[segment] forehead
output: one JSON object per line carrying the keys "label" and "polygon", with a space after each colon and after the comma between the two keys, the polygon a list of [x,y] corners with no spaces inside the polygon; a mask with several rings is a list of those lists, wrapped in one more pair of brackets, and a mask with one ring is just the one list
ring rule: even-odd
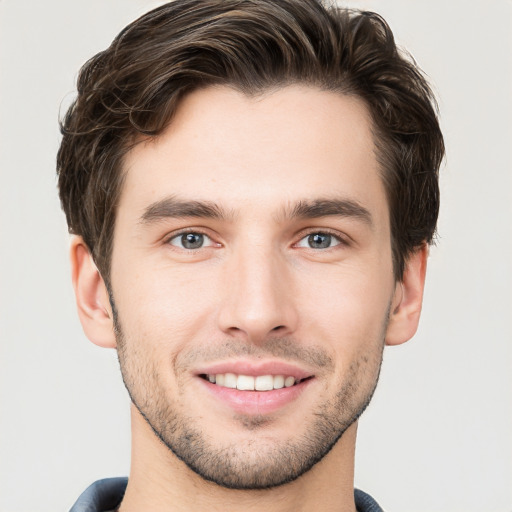
{"label": "forehead", "polygon": [[290,86],[251,97],[227,87],[212,87],[194,92],[185,97],[166,131],[155,139],[139,143],[127,154],[124,164],[125,179],[119,206],[119,214],[142,215],[147,206],[169,195],[176,195],[190,200],[213,201],[235,211],[260,207],[274,216],[285,207],[298,201],[339,196],[351,198],[387,216],[384,191],[376,158],[370,118],[365,104],[358,98],[301,86]]}

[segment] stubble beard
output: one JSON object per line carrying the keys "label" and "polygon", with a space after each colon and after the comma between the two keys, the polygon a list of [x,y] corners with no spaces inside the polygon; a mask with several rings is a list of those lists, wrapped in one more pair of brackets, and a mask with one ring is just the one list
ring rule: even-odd
{"label": "stubble beard", "polygon": [[[362,414],[370,402],[377,384],[381,366],[384,344],[382,340],[378,354],[363,355],[353,362],[343,383],[332,398],[324,401],[311,414],[311,424],[298,438],[278,444],[257,437],[272,420],[264,416],[237,416],[237,420],[250,434],[245,443],[236,442],[219,448],[209,433],[197,428],[195,420],[177,407],[158,380],[158,369],[154,361],[147,360],[145,366],[135,368],[132,362],[144,361],[143,354],[137,354],[136,343],[129,347],[122,330],[115,307],[113,307],[119,361],[123,380],[133,403],[155,434],[170,451],[200,477],[225,488],[248,490],[266,489],[283,485],[295,480],[308,471],[328,454],[345,432]],[[272,347],[290,346],[289,340],[273,340]],[[276,355],[272,349],[268,355]]]}

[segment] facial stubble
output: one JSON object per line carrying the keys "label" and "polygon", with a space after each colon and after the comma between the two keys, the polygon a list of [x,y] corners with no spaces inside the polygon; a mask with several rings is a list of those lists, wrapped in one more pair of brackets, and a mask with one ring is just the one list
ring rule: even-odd
{"label": "facial stubble", "polygon": [[[345,432],[362,414],[370,402],[378,381],[383,356],[384,338],[389,317],[389,310],[383,323],[383,332],[377,349],[370,354],[361,354],[350,366],[344,381],[332,398],[324,400],[308,417],[311,426],[295,439],[281,442],[270,441],[265,436],[265,429],[274,420],[264,416],[249,416],[239,415],[234,419],[250,434],[244,442],[237,441],[222,447],[217,446],[210,433],[197,428],[197,421],[177,406],[182,389],[175,400],[170,399],[168,391],[162,386],[155,358],[149,358],[140,349],[140,345],[133,341],[128,342],[122,328],[112,295],[110,295],[122,378],[134,405],[159,439],[171,452],[201,478],[226,488],[248,490],[264,489],[280,486],[295,480],[312,468],[328,454]],[[287,347],[292,347],[290,359],[323,360],[325,365],[333,364],[332,359],[323,348],[318,348],[301,351],[290,339],[274,339],[262,348],[267,356],[286,357]],[[230,355],[254,352],[250,345],[231,346]]]}

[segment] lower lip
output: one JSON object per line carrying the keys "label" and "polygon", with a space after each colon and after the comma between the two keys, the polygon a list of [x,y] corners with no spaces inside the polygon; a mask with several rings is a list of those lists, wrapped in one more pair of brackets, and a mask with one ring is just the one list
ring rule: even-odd
{"label": "lower lip", "polygon": [[268,391],[242,391],[213,384],[206,380],[198,377],[207,390],[215,397],[226,404],[237,413],[248,415],[263,415],[272,413],[284,407],[297,399],[311,382],[313,379],[308,379],[288,388],[284,388]]}

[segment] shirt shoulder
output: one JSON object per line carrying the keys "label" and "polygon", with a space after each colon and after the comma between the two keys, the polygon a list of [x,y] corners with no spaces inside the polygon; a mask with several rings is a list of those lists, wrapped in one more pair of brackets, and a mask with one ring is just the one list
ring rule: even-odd
{"label": "shirt shoulder", "polygon": [[81,494],[76,502],[71,508],[69,512],[106,512],[114,510],[120,503],[124,495],[128,481],[128,477],[122,477],[118,478],[109,478],[100,480],[93,483]]}
{"label": "shirt shoulder", "polygon": [[357,512],[384,512],[377,502],[368,494],[358,489],[354,490],[355,501]]}

